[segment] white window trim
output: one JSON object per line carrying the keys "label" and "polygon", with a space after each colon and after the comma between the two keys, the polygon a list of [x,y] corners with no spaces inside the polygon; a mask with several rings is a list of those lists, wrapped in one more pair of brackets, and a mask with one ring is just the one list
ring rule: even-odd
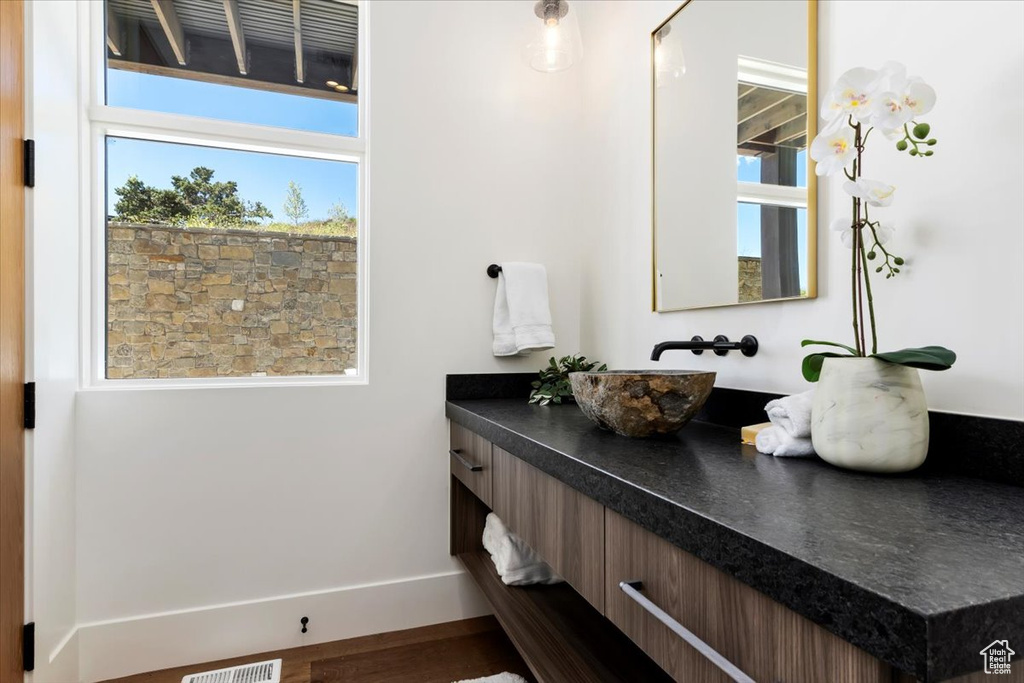
{"label": "white window trim", "polygon": [[785,186],[739,181],[737,185],[737,201],[741,203],[757,204],[797,208],[807,208],[808,200],[808,192],[806,187]]}
{"label": "white window trim", "polygon": [[[360,0],[358,43],[359,58],[357,115],[358,137],[350,137],[150,111],[105,106],[105,12],[102,0],[92,0],[79,21],[81,129],[80,133],[82,166],[80,221],[82,228],[81,390],[134,390],[269,386],[365,385],[369,383],[368,325],[369,277],[369,143],[369,107],[366,86],[369,74],[368,45],[370,3]],[[106,255],[105,139],[107,135],[345,162],[358,163],[357,251],[357,375],[329,375],[202,378],[106,379]]]}

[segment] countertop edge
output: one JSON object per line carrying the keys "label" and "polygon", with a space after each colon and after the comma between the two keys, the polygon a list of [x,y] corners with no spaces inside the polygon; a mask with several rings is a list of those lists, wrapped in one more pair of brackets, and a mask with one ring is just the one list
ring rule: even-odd
{"label": "countertop edge", "polygon": [[[970,672],[941,667],[928,635],[941,631],[953,635],[960,632],[957,616],[988,607],[981,605],[934,614],[924,614],[763,543],[699,513],[534,440],[451,401],[446,401],[446,416],[527,462],[653,533],[768,596],[838,636],[904,672],[930,682]],[[627,487],[644,497],[644,510],[626,496],[601,493],[611,481],[619,489]],[[787,577],[787,585],[800,584],[804,601],[797,603],[780,589],[779,576]],[[554,463],[568,463],[580,471],[572,473],[575,481],[567,481]],[[1024,608],[1024,599],[1005,601],[1010,608]],[[879,633],[888,633],[893,635],[879,642]],[[873,626],[880,621],[888,627],[881,630]],[[701,542],[687,542],[687,538],[700,538]],[[708,543],[709,532],[715,538]]]}

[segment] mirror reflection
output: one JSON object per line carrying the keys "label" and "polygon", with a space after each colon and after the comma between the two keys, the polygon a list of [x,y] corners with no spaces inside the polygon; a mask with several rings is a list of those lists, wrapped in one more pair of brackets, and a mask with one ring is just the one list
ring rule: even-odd
{"label": "mirror reflection", "polygon": [[808,174],[807,142],[814,134],[814,86],[811,65],[815,61],[814,4],[781,0],[721,3],[708,0],[690,0],[652,34],[654,98],[654,168],[655,310],[664,311],[816,296],[814,174]]}

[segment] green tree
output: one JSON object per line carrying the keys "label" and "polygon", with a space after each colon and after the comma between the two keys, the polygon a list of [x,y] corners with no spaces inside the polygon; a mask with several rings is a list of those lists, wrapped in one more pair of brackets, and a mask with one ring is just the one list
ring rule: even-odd
{"label": "green tree", "polygon": [[287,195],[284,204],[284,212],[291,220],[293,224],[297,226],[302,220],[308,218],[309,212],[306,202],[302,196],[301,187],[293,181],[289,181]]}
{"label": "green tree", "polygon": [[187,177],[171,176],[172,189],[161,189],[146,185],[136,176],[130,176],[123,186],[115,189],[118,200],[115,205],[115,219],[130,222],[158,223],[178,226],[225,227],[238,227],[258,224],[261,219],[272,218],[272,213],[260,202],[249,202],[239,196],[236,181],[218,182],[213,180],[214,170],[204,167],[195,167]]}
{"label": "green tree", "polygon": [[338,234],[355,237],[357,233],[357,222],[356,218],[348,213],[347,208],[344,204],[339,202],[332,205],[329,211],[329,217],[327,224],[331,227],[334,234]]}

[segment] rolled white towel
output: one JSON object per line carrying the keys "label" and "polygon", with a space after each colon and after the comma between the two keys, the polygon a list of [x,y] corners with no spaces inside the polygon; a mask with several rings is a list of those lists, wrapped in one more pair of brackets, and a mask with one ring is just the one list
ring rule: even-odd
{"label": "rolled white towel", "polygon": [[483,539],[483,545],[490,555],[496,570],[505,585],[517,586],[560,583],[564,580],[552,570],[529,545],[509,530],[494,513],[489,513],[486,518]]}
{"label": "rolled white towel", "polygon": [[815,455],[812,442],[810,437],[798,438],[792,436],[779,426],[772,426],[761,430],[756,437],[756,447],[759,452],[780,457],[794,457]]}
{"label": "rolled white towel", "polygon": [[808,391],[774,400],[766,404],[765,409],[770,421],[790,436],[798,439],[811,437],[811,414],[814,389]]}

